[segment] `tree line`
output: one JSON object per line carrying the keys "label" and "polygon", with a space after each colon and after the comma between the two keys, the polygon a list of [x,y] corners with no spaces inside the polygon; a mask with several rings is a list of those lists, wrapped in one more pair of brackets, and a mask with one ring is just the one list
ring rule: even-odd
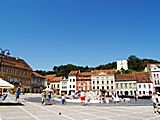
{"label": "tree line", "polygon": [[[96,67],[80,66],[78,66],[71,64],[56,66],[54,66],[52,71],[46,71],[38,70],[34,71],[44,76],[45,75],[56,74],[58,76],[65,76],[67,77],[70,72],[70,71],[75,70],[80,70],[82,72],[86,72],[91,71],[97,69],[97,70],[101,70],[116,69],[117,67],[117,63],[115,62],[111,62],[113,63],[103,64],[105,65],[100,65]],[[132,56],[129,56],[127,60],[128,60],[128,65],[129,69],[126,71],[122,69],[122,70],[117,72],[117,74],[124,73],[131,73],[135,71],[143,71],[147,65],[147,64],[152,63],[160,63],[158,60],[149,59],[145,58],[146,59],[141,59],[134,55],[130,55]]]}

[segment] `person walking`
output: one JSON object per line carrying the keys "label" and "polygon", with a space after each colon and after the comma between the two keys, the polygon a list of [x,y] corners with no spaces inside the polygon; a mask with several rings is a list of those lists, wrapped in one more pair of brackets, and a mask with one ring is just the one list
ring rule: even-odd
{"label": "person walking", "polygon": [[15,94],[16,94],[16,99],[14,100],[19,102],[19,99],[21,92],[20,88],[18,88]]}
{"label": "person walking", "polygon": [[153,108],[154,108],[153,112],[156,113],[157,111],[157,104],[159,103],[158,96],[156,93],[153,93],[152,98],[151,97],[153,104]]}
{"label": "person walking", "polygon": [[83,90],[81,92],[81,104],[84,105],[85,105],[85,94]]}
{"label": "person walking", "polygon": [[41,94],[41,105],[44,105],[45,100],[46,96],[46,94],[47,93],[43,92]]}

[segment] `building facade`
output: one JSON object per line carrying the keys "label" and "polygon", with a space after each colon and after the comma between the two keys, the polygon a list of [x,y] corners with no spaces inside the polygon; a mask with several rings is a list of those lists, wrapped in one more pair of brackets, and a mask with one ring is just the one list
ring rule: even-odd
{"label": "building facade", "polygon": [[31,80],[32,68],[22,59],[9,56],[3,55],[0,54],[0,77],[5,80],[9,82],[15,86],[15,90],[17,86],[18,87],[21,87],[23,93],[24,92],[31,92],[32,88],[31,84]]}
{"label": "building facade", "polygon": [[42,91],[45,87],[45,77],[35,72],[32,72],[32,78],[31,83],[32,89],[32,93],[41,93]]}
{"label": "building facade", "polygon": [[76,91],[82,91],[83,90],[84,91],[88,91],[92,90],[91,77],[91,72],[82,72],[77,75],[76,86]]}
{"label": "building facade", "polygon": [[160,93],[160,63],[158,64],[148,64],[147,67],[147,72],[151,73],[150,74],[150,78],[153,83],[153,86],[154,92]]}
{"label": "building facade", "polygon": [[75,93],[76,91],[76,84],[77,76],[79,72],[79,70],[75,70],[77,71],[72,71],[69,73],[67,85],[68,90],[67,88],[67,94],[71,94],[72,92]]}
{"label": "building facade", "polygon": [[92,90],[98,95],[100,95],[102,92],[108,96],[111,95],[111,91],[112,93],[115,89],[115,77],[114,75],[116,71],[112,70],[95,70],[93,71],[92,72],[91,78],[92,84]]}
{"label": "building facade", "polygon": [[116,93],[120,96],[124,96],[122,95],[127,96],[134,96],[134,94],[137,90],[136,85],[137,83],[136,78],[134,74],[118,74],[120,75],[116,75],[115,85],[116,83],[115,87],[116,85]]}
{"label": "building facade", "polygon": [[60,94],[67,94],[67,87],[68,79],[66,77],[62,77],[64,78],[60,80]]}

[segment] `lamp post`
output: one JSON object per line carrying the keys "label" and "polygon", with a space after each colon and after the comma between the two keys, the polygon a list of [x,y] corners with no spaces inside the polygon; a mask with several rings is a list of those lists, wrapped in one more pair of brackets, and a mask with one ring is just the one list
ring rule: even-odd
{"label": "lamp post", "polygon": [[3,57],[6,56],[10,55],[10,53],[8,49],[2,50],[4,49],[0,48],[0,59],[1,57],[0,61],[1,59],[0,64],[0,72],[2,72],[2,80],[3,78],[3,72],[2,67]]}

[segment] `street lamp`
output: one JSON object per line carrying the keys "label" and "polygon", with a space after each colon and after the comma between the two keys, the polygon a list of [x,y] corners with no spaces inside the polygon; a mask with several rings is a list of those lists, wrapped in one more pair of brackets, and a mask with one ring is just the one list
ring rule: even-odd
{"label": "street lamp", "polygon": [[1,57],[0,66],[0,73],[2,70],[2,78],[3,76],[3,72],[1,66],[2,68],[3,57],[5,56],[9,56],[10,54],[9,50],[7,49],[4,50],[0,48],[0,59]]}

